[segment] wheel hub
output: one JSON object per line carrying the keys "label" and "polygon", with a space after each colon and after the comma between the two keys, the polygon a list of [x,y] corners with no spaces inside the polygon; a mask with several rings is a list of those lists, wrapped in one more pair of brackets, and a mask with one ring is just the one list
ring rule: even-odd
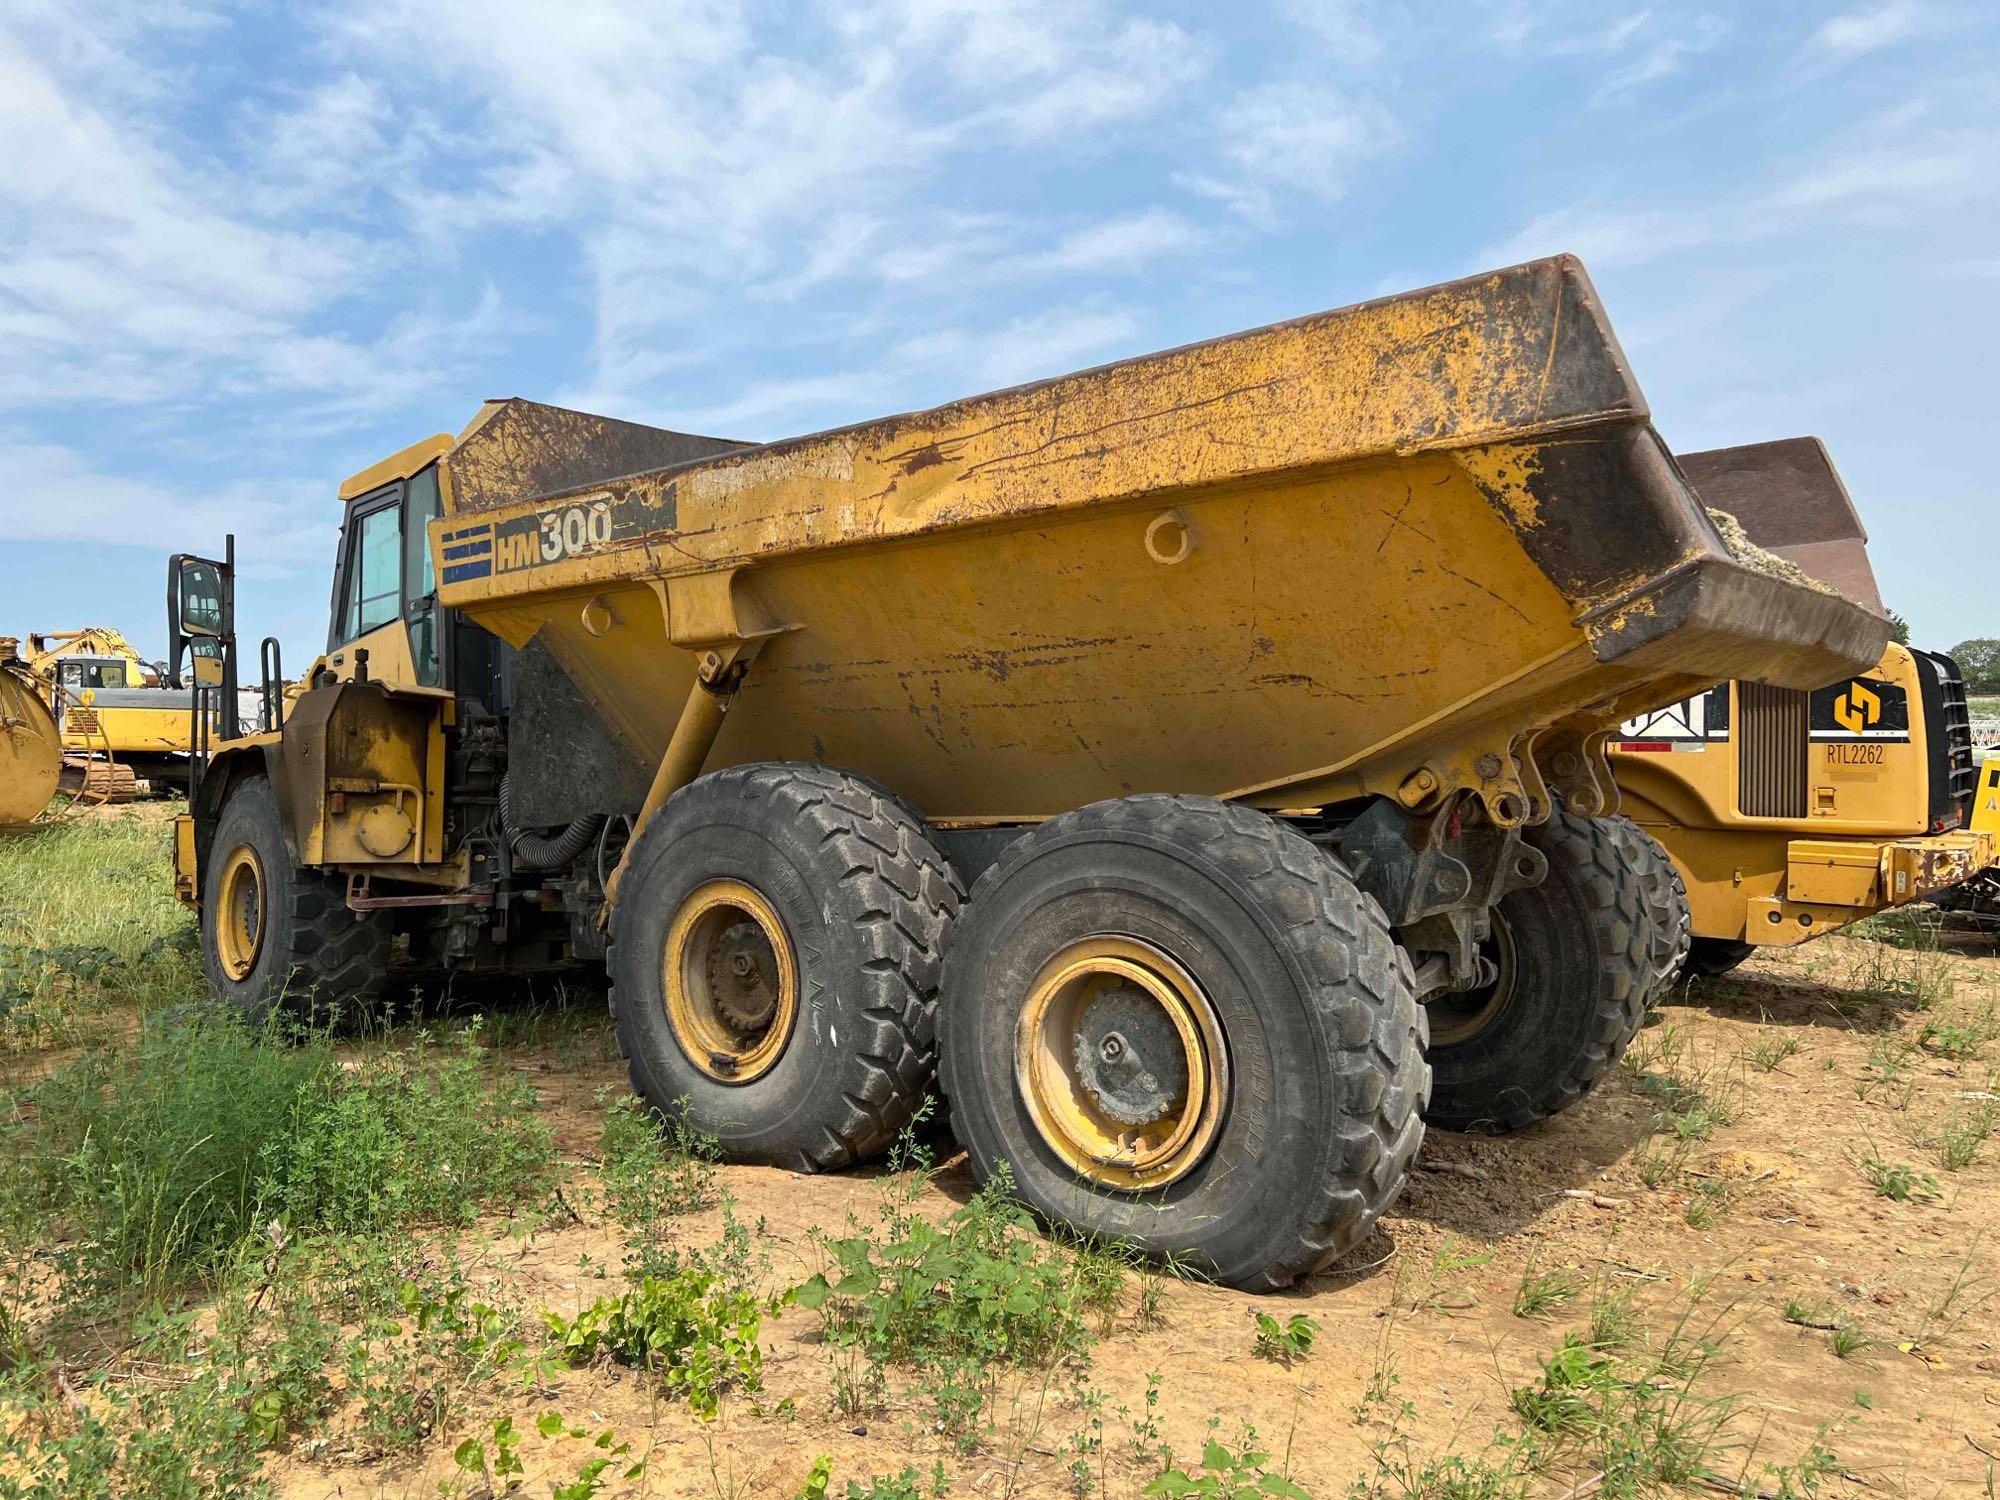
{"label": "wheel hub", "polygon": [[262,867],[255,850],[245,843],[230,851],[223,862],[215,911],[212,921],[217,956],[227,978],[240,984],[250,976],[260,956],[264,936],[265,908]]}
{"label": "wheel hub", "polygon": [[767,1027],[778,1009],[777,964],[771,942],[754,920],[733,922],[716,937],[709,952],[708,977],[717,1012],[723,1022],[739,1033],[754,1033]]}
{"label": "wheel hub", "polygon": [[1189,971],[1165,952],[1137,939],[1102,933],[1075,941],[1052,955],[1030,982],[1015,1024],[1015,1080],[1019,1095],[1044,1142],[1079,1177],[1097,1187],[1136,1192],[1162,1188],[1197,1168],[1217,1140],[1229,1104],[1229,1060],[1216,1010]]}
{"label": "wheel hub", "polygon": [[687,895],[669,925],[662,951],[662,995],[673,1037],[690,1063],[713,1080],[733,1084],[749,1083],[770,1071],[787,1049],[799,1011],[799,970],[791,943],[777,909],[760,892],[742,882],[725,878],[706,882]]}
{"label": "wheel hub", "polygon": [[1145,1125],[1164,1118],[1174,1103],[1186,1093],[1187,1063],[1181,1039],[1171,1019],[1152,998],[1123,986],[1099,989],[1079,1021],[1074,1048],[1078,1079],[1099,1109],[1112,1118],[1128,1125]]}

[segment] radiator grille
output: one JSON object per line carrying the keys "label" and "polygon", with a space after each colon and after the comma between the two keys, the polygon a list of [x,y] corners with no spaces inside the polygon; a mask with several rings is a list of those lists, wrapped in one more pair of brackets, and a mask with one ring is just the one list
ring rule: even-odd
{"label": "radiator grille", "polygon": [[1808,815],[1809,696],[1806,692],[1744,682],[1738,683],[1739,723],[1739,808],[1744,816],[1802,819]]}
{"label": "radiator grille", "polygon": [[1938,830],[1966,826],[1975,792],[1976,773],[1966,686],[1955,660],[1941,653],[1926,653],[1937,669],[1944,747],[1941,770],[1944,780],[1934,825]]}
{"label": "radiator grille", "polygon": [[73,733],[83,735],[96,735],[99,731],[98,717],[94,709],[78,707],[72,707],[64,717],[64,728]]}

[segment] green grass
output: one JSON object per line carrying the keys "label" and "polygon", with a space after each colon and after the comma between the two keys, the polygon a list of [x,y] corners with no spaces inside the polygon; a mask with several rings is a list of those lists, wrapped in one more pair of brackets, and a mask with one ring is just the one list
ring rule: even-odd
{"label": "green grass", "polygon": [[1956,1172],[1971,1166],[1980,1156],[2000,1119],[2000,1102],[1990,1098],[1955,1106],[1942,1120],[1928,1143],[1945,1171]]}
{"label": "green grass", "polygon": [[[825,1267],[787,1294],[820,1319],[820,1340],[830,1353],[834,1406],[845,1415],[860,1416],[882,1403],[892,1365],[917,1373],[934,1406],[933,1427],[967,1451],[976,1444],[1001,1378],[1006,1372],[1040,1371],[1050,1378],[1067,1364],[1081,1368],[1124,1299],[1126,1257],[1120,1248],[1053,1243],[1036,1234],[1029,1215],[1012,1201],[1012,1176],[1004,1164],[980,1192],[939,1224],[917,1212],[918,1196],[929,1179],[930,1158],[909,1127],[890,1157],[892,1174],[874,1226],[849,1219],[846,1235],[813,1234]],[[1290,1327],[1296,1354],[1305,1354],[1317,1325]]]}
{"label": "green grass", "polygon": [[120,1029],[120,1012],[143,1012],[200,998],[207,992],[199,964],[194,917],[173,898],[170,870],[171,822],[139,820],[136,814],[44,825],[33,833],[0,839],[0,1056],[80,1046],[102,1041]]}
{"label": "green grass", "polygon": [[1580,1273],[1562,1270],[1545,1272],[1539,1271],[1531,1260],[1517,1286],[1514,1304],[1514,1315],[1521,1318],[1534,1318],[1549,1314],[1573,1300],[1583,1288],[1584,1280]]}
{"label": "green grass", "polygon": [[681,1110],[662,1121],[638,1097],[606,1088],[598,1093],[606,1109],[599,1141],[599,1175],[607,1210],[620,1225],[627,1245],[627,1270],[636,1276],[670,1274],[671,1219],[712,1205],[718,1198],[714,1167],[721,1154],[715,1142],[690,1129]]}
{"label": "green grass", "polygon": [[278,1219],[290,1234],[376,1231],[407,1224],[463,1224],[486,1207],[538,1194],[553,1163],[551,1133],[534,1115],[530,1089],[488,1065],[484,1053],[465,1039],[378,1049],[364,1068],[347,1068],[325,1038],[292,1041],[218,1016],[147,1031],[127,1047],[87,1055],[18,1092],[0,1139],[0,1226],[16,1255],[50,1250],[73,1292],[161,1294],[178,1285],[215,1283],[244,1246]]}

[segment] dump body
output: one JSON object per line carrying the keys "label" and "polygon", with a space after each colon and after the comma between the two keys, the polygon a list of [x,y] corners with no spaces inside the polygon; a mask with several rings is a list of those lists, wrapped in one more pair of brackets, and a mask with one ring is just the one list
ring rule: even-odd
{"label": "dump body", "polygon": [[[1694,937],[1759,945],[1795,943],[1894,905],[1923,898],[1967,879],[1994,859],[1993,834],[1964,828],[1973,769],[1962,682],[1951,659],[1892,643],[1871,670],[1810,691],[1731,682],[1626,723],[1610,747],[1623,810],[1664,845],[1687,885]],[[1680,456],[1681,467],[1708,506],[1734,516],[1755,545],[1876,608],[1881,604],[1859,516],[1822,443],[1809,436]]]}
{"label": "dump body", "polygon": [[[632,474],[601,466],[584,417],[520,402],[491,403],[443,457],[443,514],[431,531],[441,601],[546,661],[562,684],[559,741],[594,719],[616,770],[589,791],[534,790],[542,820],[625,809],[661,757],[705,650],[762,641],[707,765],[810,759],[880,777],[944,824],[1039,818],[1103,798],[1150,790],[1199,791],[1274,808],[1320,807],[1399,790],[1407,806],[1470,789],[1502,826],[1531,820],[1548,805],[1546,780],[1588,807],[1600,736],[1626,717],[1732,675],[1807,689],[1873,665],[1887,639],[1886,621],[1849,601],[1739,566],[1662,444],[1581,265],[1564,257],[817,436],[716,452]],[[538,734],[533,694],[522,696],[516,734]]]}

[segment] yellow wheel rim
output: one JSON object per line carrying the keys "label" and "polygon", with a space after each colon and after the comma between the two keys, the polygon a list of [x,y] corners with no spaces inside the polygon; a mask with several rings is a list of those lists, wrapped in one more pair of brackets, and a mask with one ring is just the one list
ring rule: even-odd
{"label": "yellow wheel rim", "polygon": [[1043,1140],[1077,1173],[1094,1184],[1133,1192],[1158,1188],[1181,1178],[1205,1157],[1219,1133],[1229,1094],[1229,1065],[1219,1020],[1202,989],[1180,964],[1153,946],[1131,938],[1102,936],[1071,944],[1051,958],[1034,979],[1017,1023],[1015,1055],[1016,1085]]}
{"label": "yellow wheel rim", "polygon": [[219,883],[219,898],[214,918],[218,955],[225,974],[233,981],[241,982],[249,976],[258,959],[263,941],[266,903],[263,872],[257,853],[247,845],[240,845],[231,851],[223,866]]}
{"label": "yellow wheel rim", "polygon": [[784,1053],[797,1018],[797,968],[790,939],[775,909],[757,890],[736,880],[716,880],[700,886],[686,898],[669,927],[663,951],[663,993],[669,1023],[683,1052],[703,1073],[723,1083],[745,1084],[767,1073]]}

